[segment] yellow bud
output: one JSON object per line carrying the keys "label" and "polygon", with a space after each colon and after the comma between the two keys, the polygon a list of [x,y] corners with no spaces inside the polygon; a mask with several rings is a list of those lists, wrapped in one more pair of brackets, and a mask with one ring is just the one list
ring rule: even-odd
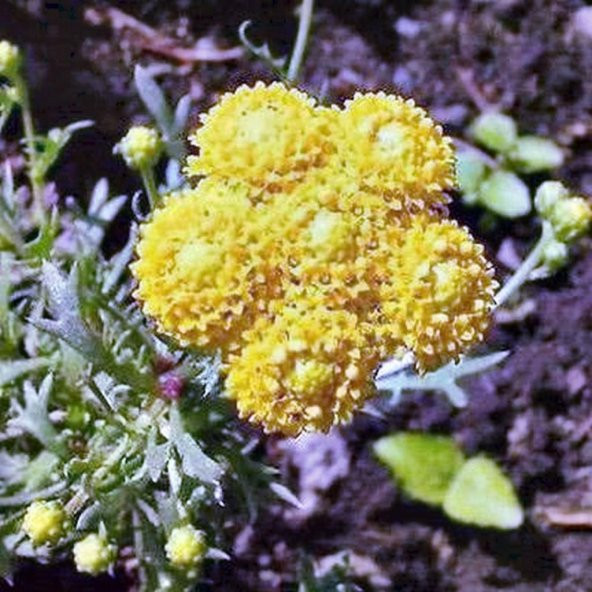
{"label": "yellow bud", "polygon": [[162,143],[159,135],[157,131],[151,128],[144,126],[133,126],[122,139],[116,147],[116,151],[120,153],[129,167],[135,169],[141,169],[154,165],[158,159],[162,148]]}
{"label": "yellow bud", "polygon": [[29,506],[24,517],[22,525],[22,529],[35,546],[46,544],[54,545],[64,536],[67,526],[67,517],[61,503],[54,501],[36,501]]}
{"label": "yellow bud", "polygon": [[102,535],[93,533],[76,543],[73,548],[74,558],[77,569],[79,572],[97,575],[108,570],[115,558],[115,547],[109,544],[106,538]]}
{"label": "yellow bud", "polygon": [[13,78],[17,73],[21,63],[21,55],[18,47],[3,39],[0,43],[0,76],[4,76],[8,78]]}
{"label": "yellow bud", "polygon": [[174,528],[165,547],[166,555],[171,564],[178,568],[189,570],[196,567],[204,557],[206,549],[206,543],[204,534],[191,525]]}
{"label": "yellow bud", "polygon": [[558,240],[564,242],[571,242],[588,231],[592,218],[592,208],[589,202],[583,198],[579,197],[573,197],[571,198],[558,201],[554,206],[549,218]]}

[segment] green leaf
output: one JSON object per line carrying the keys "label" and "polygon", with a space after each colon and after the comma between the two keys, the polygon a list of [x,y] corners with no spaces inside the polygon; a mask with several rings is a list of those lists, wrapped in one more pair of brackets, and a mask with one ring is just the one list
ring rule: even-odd
{"label": "green leaf", "polygon": [[477,194],[479,187],[485,176],[487,168],[482,159],[477,155],[468,151],[458,153],[456,166],[458,183],[460,189],[463,194],[464,201],[474,201],[469,197]]}
{"label": "green leaf", "polygon": [[1,538],[0,541],[0,580],[8,580],[12,577],[13,568],[11,558]]}
{"label": "green leaf", "polygon": [[42,225],[36,238],[26,245],[26,256],[39,259],[47,259],[49,258],[60,229],[60,223],[57,208],[53,208],[50,219]]}
{"label": "green leaf", "polygon": [[501,113],[492,112],[482,114],[476,118],[470,128],[470,132],[476,141],[491,150],[503,153],[511,149],[517,138],[517,127],[515,121],[510,117]]}
{"label": "green leaf", "polygon": [[88,120],[84,120],[69,125],[64,128],[55,128],[49,131],[47,136],[40,136],[35,139],[35,148],[37,155],[33,174],[36,179],[43,180],[47,174],[49,170],[57,160],[61,152],[76,131],[92,126],[95,122]]}
{"label": "green leaf", "polygon": [[417,433],[402,433],[385,437],[377,441],[374,446],[374,452],[382,462],[390,468],[406,494],[415,499],[434,505],[439,505],[443,502],[447,491],[454,477],[463,464],[464,457],[462,452],[454,441],[448,437]]}
{"label": "green leaf", "polygon": [[532,173],[555,169],[561,166],[564,161],[564,154],[560,147],[551,140],[536,136],[524,136],[519,138],[509,155],[509,159],[518,170],[525,173]]}
{"label": "green leaf", "polygon": [[479,202],[488,209],[501,216],[508,218],[515,218],[523,216],[527,214],[531,211],[531,199],[529,190],[525,183],[516,175],[507,171],[501,170],[493,172],[481,185],[479,193]]}
{"label": "green leaf", "polygon": [[512,483],[493,461],[483,456],[473,458],[466,462],[456,476],[449,489],[444,501],[444,511],[454,520],[483,527],[491,527],[501,529],[516,529],[522,524],[524,517],[523,512]]}

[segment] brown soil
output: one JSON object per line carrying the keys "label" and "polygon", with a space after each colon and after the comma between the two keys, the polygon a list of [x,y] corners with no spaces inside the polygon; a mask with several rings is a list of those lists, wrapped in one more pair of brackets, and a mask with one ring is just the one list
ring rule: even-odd
{"label": "brown soil", "polygon": [[[523,294],[535,304],[527,315],[497,324],[487,344],[491,350],[510,349],[512,354],[501,367],[469,382],[470,404],[464,411],[455,410],[442,398],[432,394],[409,395],[383,419],[360,415],[352,425],[328,437],[293,443],[270,440],[267,447],[270,460],[281,468],[287,481],[308,504],[300,512],[279,504],[266,510],[255,525],[235,525],[233,562],[212,566],[200,591],[276,592],[294,590],[294,575],[301,550],[326,563],[339,551],[352,550],[351,564],[361,590],[410,592],[581,592],[592,589],[592,386],[592,255],[585,241],[572,267],[549,281],[530,286]],[[574,13],[586,3],[579,0],[424,0],[420,2],[367,0],[320,0],[303,87],[336,102],[361,89],[384,89],[412,95],[457,135],[482,107],[495,104],[516,117],[522,131],[552,135],[572,153],[560,175],[579,191],[592,193],[592,34],[574,29]],[[243,59],[233,63],[180,66],[139,48],[135,34],[85,22],[85,8],[110,5],[87,2],[4,2],[0,7],[0,34],[26,46],[33,80],[33,96],[41,124],[52,127],[79,118],[94,118],[97,127],[78,136],[56,178],[61,194],[83,195],[97,176],[110,176],[117,191],[132,191],[136,182],[110,153],[112,145],[142,110],[130,83],[130,69],[136,61],[167,66],[162,81],[174,97],[190,91],[199,110],[211,104],[220,92],[244,82],[271,76],[260,62]],[[512,477],[528,515],[525,526],[517,532],[501,533],[457,525],[433,509],[407,501],[369,452],[373,440],[394,429],[418,429],[451,434],[471,453],[484,452],[496,459]],[[286,54],[295,31],[294,1],[141,1],[112,4],[187,46],[206,34],[222,46],[235,46],[237,26],[251,18],[253,40],[269,41],[276,55]],[[537,235],[533,223],[522,221],[479,233],[494,258],[502,238],[511,237],[520,249]],[[55,590],[117,589],[115,584],[73,583],[71,571],[62,566],[51,571]],[[25,568],[17,577],[17,591],[47,589],[47,570]],[[570,522],[575,512],[591,518],[571,527],[557,525],[557,515]],[[456,205],[453,214],[471,224],[476,214]],[[508,270],[498,264],[500,277]]]}

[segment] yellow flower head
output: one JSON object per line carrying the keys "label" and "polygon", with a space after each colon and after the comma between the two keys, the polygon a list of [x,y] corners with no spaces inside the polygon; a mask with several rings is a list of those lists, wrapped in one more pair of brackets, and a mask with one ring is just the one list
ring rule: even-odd
{"label": "yellow flower head", "polygon": [[93,533],[76,543],[73,548],[74,558],[77,570],[82,573],[87,573],[93,575],[97,575],[106,571],[110,568],[115,558],[115,547],[109,544],[105,536],[99,534]]}
{"label": "yellow flower head", "polygon": [[192,344],[210,349],[228,347],[238,339],[257,311],[258,300],[265,302],[274,285],[265,274],[266,264],[257,247],[258,234],[261,230],[256,227],[257,210],[253,208],[244,185],[211,178],[201,182],[197,188],[168,196],[163,207],[156,211],[151,222],[143,226],[140,241],[137,248],[138,260],[131,266],[139,285],[134,295],[142,302],[145,313],[156,319],[160,330],[178,338],[182,344]]}
{"label": "yellow flower head", "polygon": [[353,413],[373,393],[372,372],[379,360],[370,345],[356,315],[341,310],[330,310],[302,295],[305,300],[291,306],[286,304],[273,322],[261,318],[245,336],[246,344],[239,355],[231,357],[226,384],[229,395],[236,400],[240,417],[262,424],[267,432],[277,431],[294,436],[304,431],[325,431],[335,424],[348,421]]}
{"label": "yellow flower head", "polygon": [[10,79],[14,78],[17,73],[21,63],[21,55],[18,47],[5,40],[0,40],[0,75]]}
{"label": "yellow flower head", "polygon": [[159,158],[162,148],[162,142],[158,133],[156,130],[145,126],[134,126],[129,130],[116,147],[116,149],[122,156],[129,167],[138,170],[153,166]]}
{"label": "yellow flower head", "polygon": [[46,544],[53,545],[57,543],[64,535],[66,531],[68,522],[66,514],[61,504],[55,501],[35,501],[28,507],[23,520],[22,529],[34,545],[38,546]]}
{"label": "yellow flower head", "polygon": [[394,251],[390,263],[390,280],[381,289],[381,312],[387,320],[388,330],[395,335],[400,335],[407,347],[415,354],[418,368],[421,372],[435,369],[451,360],[455,360],[472,345],[481,340],[489,324],[489,315],[494,303],[493,297],[497,284],[493,278],[493,270],[483,255],[483,247],[475,243],[469,234],[452,221],[433,220],[424,216],[418,216],[406,234],[401,248]]}
{"label": "yellow flower head", "polygon": [[275,83],[268,86],[258,82],[254,87],[242,86],[233,93],[226,94],[202,119],[202,125],[190,138],[193,145],[199,148],[199,155],[189,157],[187,168],[188,175],[218,175],[244,181],[260,187],[284,186],[288,181],[302,177],[309,167],[318,165],[323,159],[323,152],[328,149],[326,134],[323,130],[324,118],[316,116],[314,101],[303,93],[293,89],[289,91],[283,84]]}
{"label": "yellow flower head", "polygon": [[343,163],[352,169],[354,175],[361,179],[362,184],[372,189],[420,204],[441,203],[445,201],[442,191],[453,187],[455,183],[454,154],[451,140],[443,135],[442,128],[434,123],[424,110],[416,106],[413,100],[380,93],[374,94],[356,94],[353,100],[347,102],[340,118],[342,133],[338,146]]}
{"label": "yellow flower head", "polygon": [[207,547],[204,534],[196,529],[191,525],[186,525],[172,530],[165,547],[166,556],[173,566],[186,570],[191,570],[198,566],[206,553]]}
{"label": "yellow flower head", "polygon": [[359,95],[342,110],[317,107],[305,95],[279,84],[257,85],[226,96],[208,114],[191,140],[200,150],[186,165],[190,174],[207,176],[194,189],[170,196],[143,227],[133,270],[145,313],[155,319],[160,330],[184,343],[222,352],[228,396],[235,398],[240,415],[271,430],[295,436],[303,431],[324,430],[344,421],[373,393],[373,372],[382,359],[412,350],[421,372],[457,358],[471,345],[480,340],[487,325],[495,283],[481,249],[463,229],[441,219],[444,211],[432,211],[432,206],[445,201],[441,191],[453,185],[453,157],[451,143],[423,111],[408,101],[382,94]]}

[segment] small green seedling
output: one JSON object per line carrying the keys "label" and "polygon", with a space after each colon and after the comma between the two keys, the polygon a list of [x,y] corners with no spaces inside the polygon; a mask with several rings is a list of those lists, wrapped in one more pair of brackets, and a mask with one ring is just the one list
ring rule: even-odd
{"label": "small green seedling", "polygon": [[477,117],[469,128],[470,135],[475,142],[492,153],[491,155],[473,146],[461,145],[458,155],[457,166],[458,181],[465,203],[472,205],[480,205],[500,216],[507,218],[516,218],[529,214],[532,208],[531,197],[528,185],[517,175],[545,172],[561,166],[564,160],[563,150],[551,140],[533,135],[519,136],[516,123],[510,116],[495,112],[487,112]]}
{"label": "small green seedling", "polygon": [[452,482],[443,502],[443,508],[446,514],[456,521],[486,527],[502,529],[514,529],[519,527],[524,520],[523,512],[511,482],[494,461],[482,456],[469,459],[462,467]]}
{"label": "small green seedling", "polygon": [[517,529],[523,522],[523,511],[511,482],[494,461],[482,456],[466,460],[459,446],[449,437],[418,433],[401,433],[384,437],[374,444],[374,453],[391,471],[405,493],[413,499],[441,507],[448,516],[456,521],[486,528]]}
{"label": "small green seedling", "polygon": [[454,477],[465,461],[463,453],[451,438],[441,436],[417,433],[403,433],[385,437],[375,443],[374,450],[379,459],[390,468],[407,494],[414,499],[433,505],[441,505],[444,501],[445,497]]}

